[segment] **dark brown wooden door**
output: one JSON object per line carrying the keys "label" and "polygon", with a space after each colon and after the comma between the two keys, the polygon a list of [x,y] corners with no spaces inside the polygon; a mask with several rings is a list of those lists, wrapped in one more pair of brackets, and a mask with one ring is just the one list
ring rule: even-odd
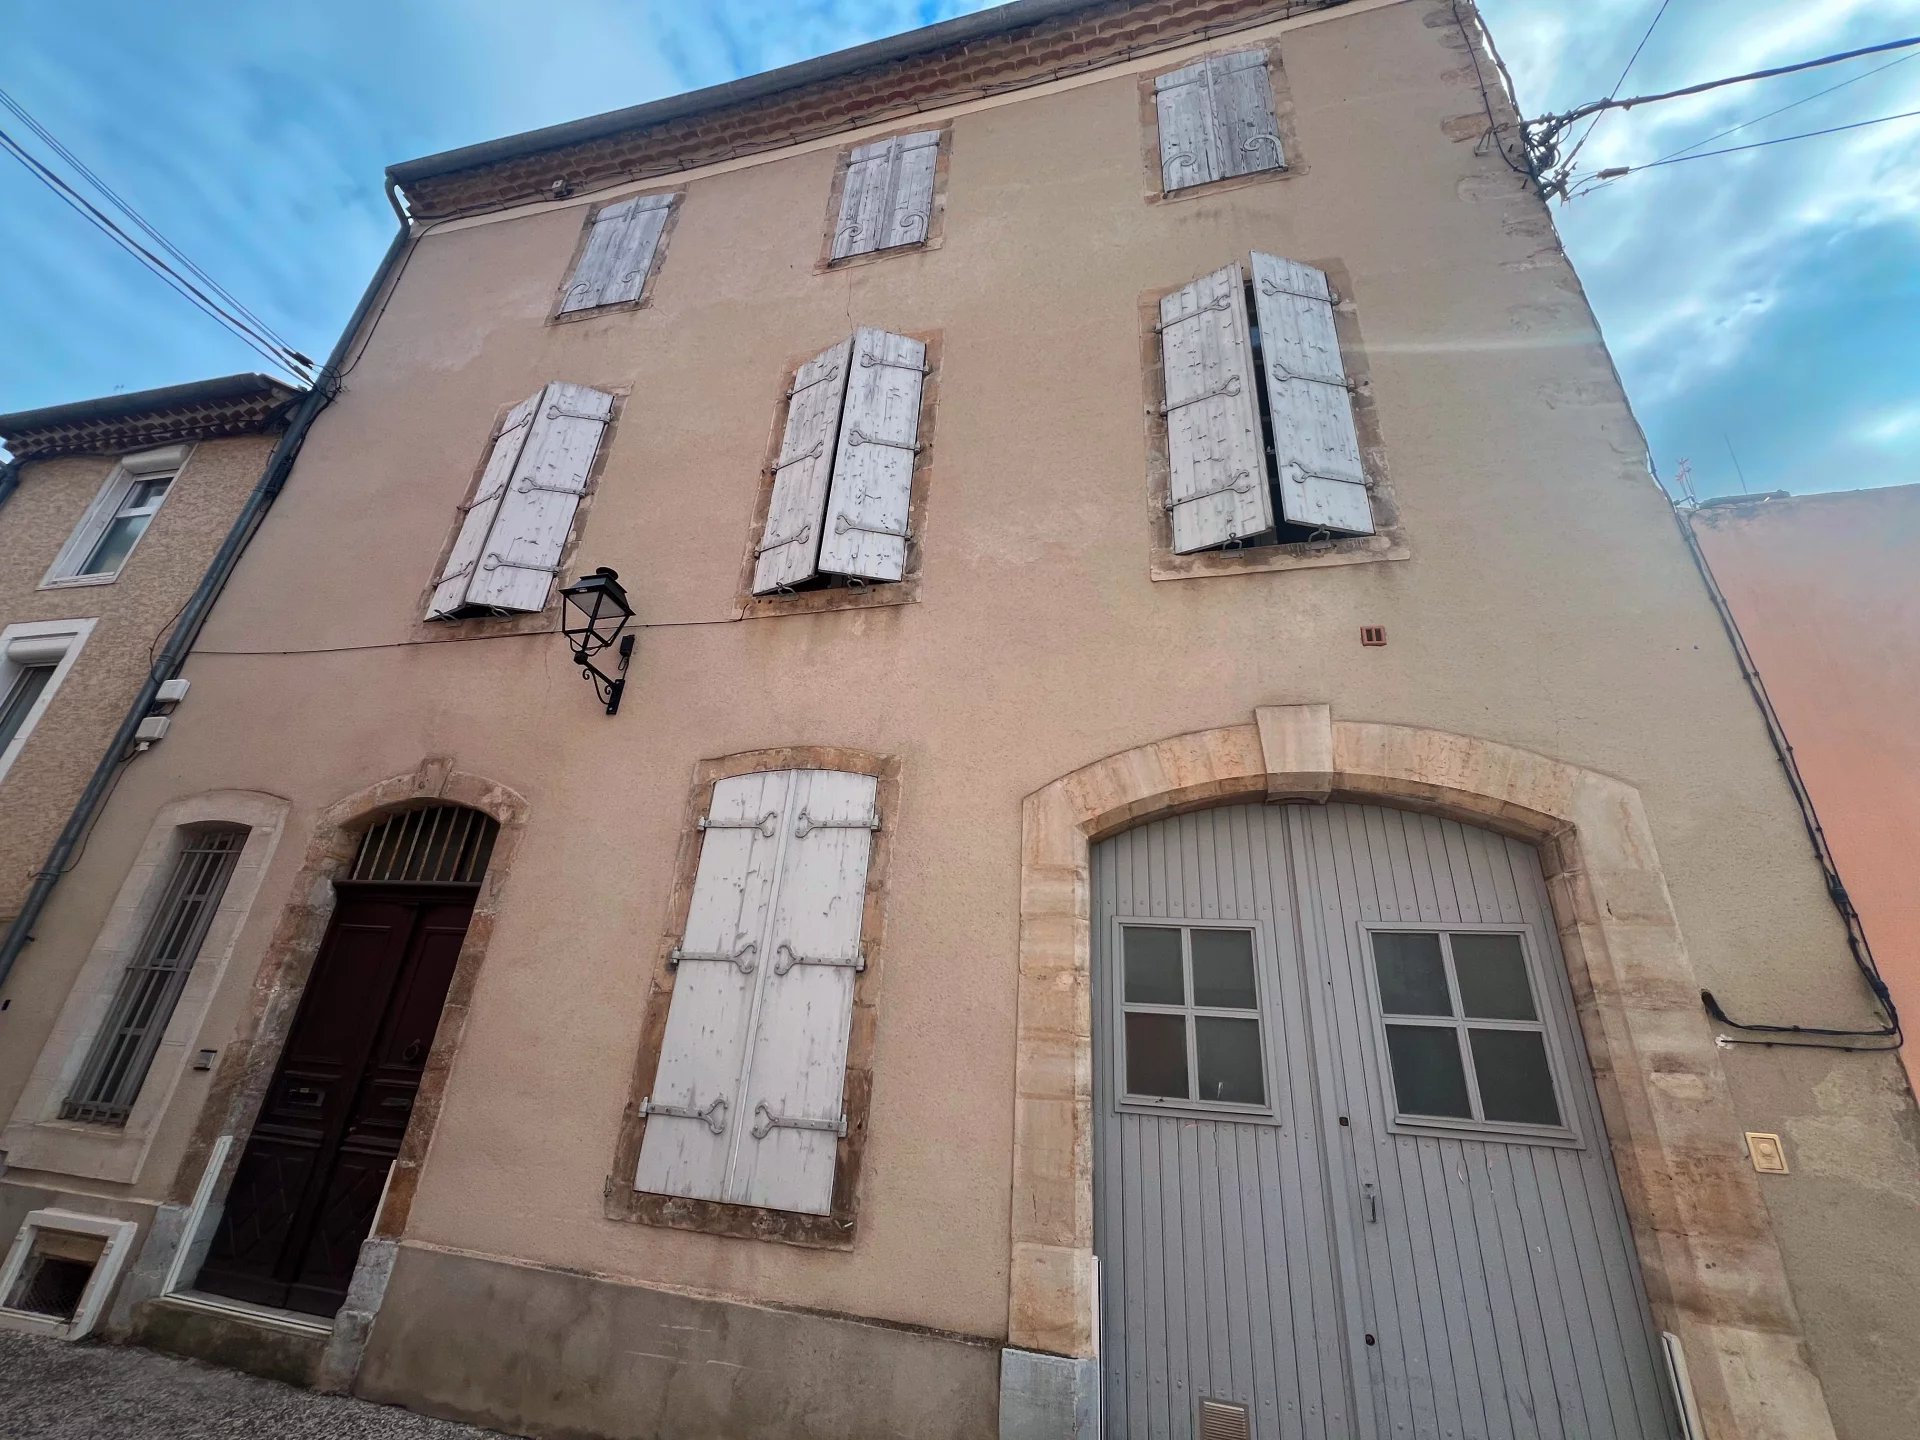
{"label": "dark brown wooden door", "polygon": [[338,1310],[403,1136],[472,909],[473,896],[423,897],[416,892],[363,890],[341,895],[197,1282],[200,1289],[250,1302],[327,1316]]}

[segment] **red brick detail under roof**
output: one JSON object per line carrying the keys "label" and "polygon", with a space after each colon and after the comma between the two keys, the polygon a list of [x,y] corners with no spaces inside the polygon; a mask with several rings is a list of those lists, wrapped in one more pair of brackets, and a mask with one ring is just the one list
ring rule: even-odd
{"label": "red brick detail under roof", "polygon": [[656,177],[835,133],[933,107],[1027,86],[1283,17],[1345,3],[1339,0],[1119,0],[1041,22],[748,101],[476,168],[416,179],[403,187],[415,217],[441,218],[551,197],[556,181],[573,191]]}
{"label": "red brick detail under roof", "polygon": [[62,417],[58,411],[46,411],[47,423],[35,424],[27,414],[17,418],[29,421],[15,429],[0,418],[0,435],[17,461],[27,461],[74,453],[118,454],[178,442],[272,431],[283,427],[288,409],[301,392],[264,378],[260,386],[246,393],[217,396],[148,408],[130,407],[122,412]]}

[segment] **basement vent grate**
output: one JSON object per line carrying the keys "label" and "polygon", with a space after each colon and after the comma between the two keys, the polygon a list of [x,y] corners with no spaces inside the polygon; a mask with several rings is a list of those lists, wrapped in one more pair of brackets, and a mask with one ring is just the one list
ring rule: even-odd
{"label": "basement vent grate", "polygon": [[497,834],[497,823],[481,812],[460,806],[430,805],[392,813],[365,833],[346,880],[389,883],[477,884],[484,875]]}
{"label": "basement vent grate", "polygon": [[18,1277],[5,1301],[5,1308],[67,1324],[75,1317],[105,1245],[100,1237],[47,1230],[38,1231]]}
{"label": "basement vent grate", "polygon": [[1198,1440],[1250,1440],[1251,1431],[1249,1410],[1246,1406],[1210,1399],[1202,1399],[1199,1405]]}

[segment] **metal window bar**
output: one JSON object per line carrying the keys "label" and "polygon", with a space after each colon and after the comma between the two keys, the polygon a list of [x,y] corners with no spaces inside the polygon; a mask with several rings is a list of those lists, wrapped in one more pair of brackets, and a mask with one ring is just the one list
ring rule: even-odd
{"label": "metal window bar", "polygon": [[64,1119],[123,1125],[129,1115],[221,899],[247,832],[243,829],[191,831],[168,876],[161,898],[121,979],[108,1012],[75,1086],[60,1108]]}
{"label": "metal window bar", "polygon": [[392,813],[366,832],[347,876],[347,880],[389,883],[476,884],[484,875],[497,833],[497,823],[481,812],[453,805],[430,805]]}

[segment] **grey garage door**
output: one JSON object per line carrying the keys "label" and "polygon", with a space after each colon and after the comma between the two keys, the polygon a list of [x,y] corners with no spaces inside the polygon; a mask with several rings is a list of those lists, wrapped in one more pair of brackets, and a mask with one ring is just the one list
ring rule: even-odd
{"label": "grey garage door", "polygon": [[1453,823],[1371,806],[1235,806],[1158,821],[1096,847],[1094,947],[1096,1250],[1101,1262],[1103,1407],[1109,1437],[1260,1437],[1271,1440],[1664,1440],[1675,1433],[1625,1217],[1535,855],[1526,845]]}

